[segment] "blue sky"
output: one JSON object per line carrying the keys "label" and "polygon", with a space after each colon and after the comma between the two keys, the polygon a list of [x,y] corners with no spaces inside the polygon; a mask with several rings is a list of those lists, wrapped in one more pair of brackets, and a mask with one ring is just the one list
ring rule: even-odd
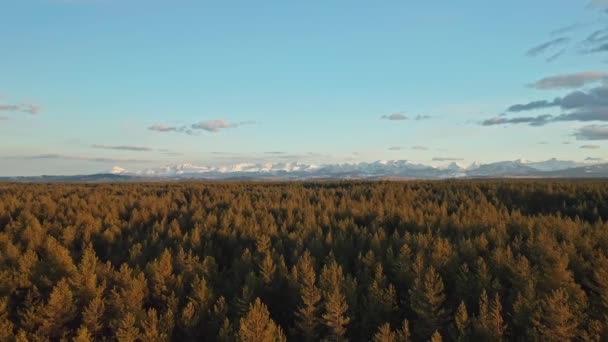
{"label": "blue sky", "polygon": [[[295,161],[318,164],[397,159],[440,165],[456,159],[464,163],[519,159],[542,160],[552,158],[576,160],[608,157],[608,107],[606,62],[608,58],[608,3],[604,1],[557,0],[436,2],[432,1],[278,1],[0,0],[3,16],[0,27],[0,175],[76,174],[106,171],[115,166],[138,170],[188,162],[200,165],[218,165],[245,162],[272,162]],[[525,110],[508,110],[510,106],[545,100],[544,104],[529,105]]]}

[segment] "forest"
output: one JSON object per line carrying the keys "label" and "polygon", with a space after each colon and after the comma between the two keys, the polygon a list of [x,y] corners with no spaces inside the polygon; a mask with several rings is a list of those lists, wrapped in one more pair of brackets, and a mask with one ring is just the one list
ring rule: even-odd
{"label": "forest", "polygon": [[122,184],[0,184],[0,341],[373,341],[377,342],[434,341],[608,341],[608,183],[604,180],[450,180],[442,181],[226,182],[128,183]]}

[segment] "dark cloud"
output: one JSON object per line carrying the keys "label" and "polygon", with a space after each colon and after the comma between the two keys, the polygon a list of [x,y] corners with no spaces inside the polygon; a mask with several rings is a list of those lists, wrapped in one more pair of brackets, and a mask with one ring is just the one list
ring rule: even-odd
{"label": "dark cloud", "polygon": [[532,126],[542,126],[550,122],[551,117],[553,116],[547,114],[531,117],[527,117],[509,118],[505,116],[499,116],[489,119],[483,121],[480,123],[484,126],[489,126],[507,124],[528,124]]}
{"label": "dark cloud", "polygon": [[522,104],[516,104],[511,106],[506,110],[509,112],[518,112],[558,107],[563,110],[579,110],[587,112],[598,111],[598,108],[608,107],[608,85],[602,85],[586,91],[573,91],[563,97],[558,97],[551,101],[547,100],[540,100]]}
{"label": "dark cloud", "polygon": [[288,152],[280,151],[267,151],[269,152],[264,152],[264,154],[275,155],[283,155],[287,153]]}
{"label": "dark cloud", "polygon": [[181,129],[178,127],[173,126],[157,125],[151,125],[153,126],[149,126],[148,129],[149,130],[160,132],[177,132]]}
{"label": "dark cloud", "polygon": [[534,101],[524,104],[516,104],[511,106],[506,110],[509,112],[517,112],[533,110],[546,108],[556,106],[556,104],[552,101],[550,102],[546,100],[540,100],[538,101]]}
{"label": "dark cloud", "polygon": [[546,114],[537,116],[527,117],[522,117],[510,118],[506,116],[499,116],[480,122],[484,126],[488,126],[506,124],[528,124],[531,126],[542,126],[550,123],[574,121],[586,122],[593,121],[608,121],[608,107],[600,107],[598,108],[594,108],[587,110],[583,110],[554,116]]}
{"label": "dark cloud", "polygon": [[388,150],[393,151],[399,151],[403,149],[401,146],[391,146],[393,147],[389,147]]}
{"label": "dark cloud", "polygon": [[545,61],[548,63],[550,63],[556,60],[563,55],[566,51],[566,49],[561,49],[561,50],[546,58]]}
{"label": "dark cloud", "polygon": [[150,126],[149,125],[148,130],[164,133],[172,132],[183,133],[190,135],[195,135],[195,132],[191,129],[185,126],[171,126],[155,124],[155,125]]}
{"label": "dark cloud", "polygon": [[403,120],[407,120],[408,118],[404,114],[400,113],[394,113],[389,115],[384,115],[380,118],[382,119],[396,121]]}
{"label": "dark cloud", "polygon": [[415,147],[414,145],[411,149],[415,150],[419,150],[426,151],[428,150],[428,147],[424,146],[416,145]]}
{"label": "dark cloud", "polygon": [[0,157],[0,159],[32,160],[72,160],[93,162],[108,163],[150,163],[155,161],[150,160],[130,159],[113,158],[95,157],[91,157],[75,156],[56,154],[41,154],[39,155],[31,155],[9,156],[4,156]]}
{"label": "dark cloud", "polygon": [[570,41],[570,39],[566,37],[559,37],[544,43],[536,46],[530,49],[526,52],[527,55],[532,57],[535,56],[542,54],[548,50],[549,50],[554,47],[566,44]]}
{"label": "dark cloud", "polygon": [[579,147],[582,149],[598,149],[601,147],[598,145],[583,145]]}
{"label": "dark cloud", "polygon": [[15,112],[19,112],[26,113],[34,115],[39,113],[41,111],[41,107],[37,105],[31,104],[20,104],[16,105],[0,105],[0,111]]}
{"label": "dark cloud", "polygon": [[604,29],[597,30],[592,33],[585,39],[585,43],[592,44],[596,44],[603,43],[607,41],[608,41],[608,29],[604,27]]}
{"label": "dark cloud", "polygon": [[604,52],[608,51],[608,43],[605,43],[598,45],[586,51],[589,53],[597,53]]}
{"label": "dark cloud", "polygon": [[583,23],[577,22],[575,23],[561,27],[552,31],[550,35],[560,35],[574,31],[589,25],[589,23]]}
{"label": "dark cloud", "polygon": [[578,129],[574,135],[578,140],[608,140],[608,125],[589,125]]}
{"label": "dark cloud", "polygon": [[569,74],[558,75],[544,78],[537,81],[530,85],[530,87],[543,90],[552,89],[556,89],[579,88],[587,84],[599,81],[608,80],[608,73],[597,71],[587,71],[589,72],[584,72]]}
{"label": "dark cloud", "polygon": [[431,118],[431,116],[427,115],[417,115],[415,118],[415,120],[426,120]]}
{"label": "dark cloud", "polygon": [[435,157],[431,159],[434,161],[442,161],[440,162],[449,161],[462,161],[465,159],[461,158],[443,157]]}
{"label": "dark cloud", "polygon": [[95,144],[90,147],[98,149],[115,150],[130,151],[143,152],[149,152],[154,150],[152,148],[137,146],[116,145],[103,145]]}
{"label": "dark cloud", "polygon": [[592,157],[588,157],[584,159],[586,160],[584,161],[603,161],[603,159],[601,158]]}

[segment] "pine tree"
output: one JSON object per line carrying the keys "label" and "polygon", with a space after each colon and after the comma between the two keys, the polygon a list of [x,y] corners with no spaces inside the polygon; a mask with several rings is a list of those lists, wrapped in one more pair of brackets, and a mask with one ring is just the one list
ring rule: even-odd
{"label": "pine tree", "polygon": [[60,338],[64,336],[66,326],[76,317],[76,306],[74,302],[73,295],[68,283],[64,278],[53,288],[48,301],[39,314],[40,320],[40,325],[39,332],[44,336],[48,336],[52,338]]}
{"label": "pine tree", "polygon": [[251,304],[248,313],[240,320],[239,329],[239,340],[243,342],[273,342],[285,340],[285,337],[280,328],[270,317],[270,314],[266,306],[262,303],[260,299],[257,297],[253,304]]}
{"label": "pine tree", "polygon": [[262,281],[265,285],[267,285],[271,284],[274,278],[276,270],[276,266],[272,257],[269,253],[265,255],[260,266],[260,274]]}
{"label": "pine tree", "polygon": [[384,325],[379,326],[378,330],[374,336],[373,337],[373,342],[397,342],[397,337],[396,333],[392,331],[389,323],[382,324]]}
{"label": "pine tree", "polygon": [[497,341],[502,340],[507,326],[502,316],[502,307],[499,296],[500,295],[496,294],[490,308],[489,316],[489,329],[492,340]]}
{"label": "pine tree", "polygon": [[374,277],[369,287],[364,303],[366,310],[361,314],[364,318],[364,330],[370,331],[382,322],[390,320],[397,306],[396,291],[393,285],[388,283],[388,281],[383,273],[383,267],[378,263],[375,269]]}
{"label": "pine tree", "polygon": [[440,276],[432,266],[431,266],[422,279],[419,277],[415,280],[413,288],[409,290],[411,307],[418,317],[417,325],[415,325],[416,333],[420,339],[424,339],[430,337],[433,332],[440,328],[445,318],[445,312],[442,306],[445,300],[444,290],[444,286]]}
{"label": "pine tree", "polygon": [[318,304],[321,299],[321,295],[320,291],[316,286],[316,275],[312,264],[312,260],[308,251],[306,251],[298,264],[298,269],[301,304],[296,313],[298,320],[296,326],[302,335],[304,341],[317,341],[318,312]]}
{"label": "pine tree", "polygon": [[462,342],[467,340],[469,335],[469,326],[470,324],[467,309],[463,300],[459,306],[456,312],[454,320],[455,328],[456,328],[455,339],[457,341]]}
{"label": "pine tree", "polygon": [[103,328],[103,315],[105,310],[105,306],[102,298],[98,296],[91,300],[89,304],[85,308],[82,314],[82,324],[86,327],[88,332],[94,336],[98,335],[98,334]]}
{"label": "pine tree", "polygon": [[167,341],[168,339],[167,335],[162,332],[161,331],[158,314],[156,309],[152,308],[147,310],[145,318],[142,323],[142,327],[141,340],[144,342],[158,342]]}
{"label": "pine tree", "polygon": [[124,318],[120,321],[118,329],[116,332],[116,338],[118,342],[133,342],[137,341],[140,337],[140,333],[139,329],[135,325],[135,316],[131,313],[127,313]]}
{"label": "pine tree", "polygon": [[233,342],[234,340],[234,333],[233,328],[228,318],[226,318],[222,323],[219,330],[217,340],[220,342]]}
{"label": "pine tree", "polygon": [[8,314],[8,301],[2,297],[0,300],[0,341],[4,341],[8,340],[13,335],[13,331],[14,325],[9,319]]}
{"label": "pine tree", "polygon": [[534,317],[533,322],[540,335],[541,339],[545,341],[568,341],[577,335],[577,330],[578,322],[570,307],[568,294],[562,289],[557,289],[541,301],[541,307]]}
{"label": "pine tree", "polygon": [[491,331],[492,325],[490,313],[490,306],[488,297],[487,293],[484,289],[480,295],[479,302],[479,313],[475,322],[475,330],[477,339],[490,341],[492,335]]}
{"label": "pine tree", "polygon": [[436,330],[431,337],[429,341],[432,342],[442,342],[443,339],[442,338],[441,334]]}
{"label": "pine tree", "polygon": [[88,330],[85,326],[81,326],[78,330],[75,337],[74,336],[73,342],[89,342],[93,341],[92,337]]}
{"label": "pine tree", "polygon": [[411,335],[409,326],[409,322],[406,318],[402,323],[402,327],[401,328],[397,333],[397,337],[399,342],[409,342],[411,339]]}
{"label": "pine tree", "polygon": [[324,294],[325,302],[325,312],[322,317],[324,325],[328,328],[330,336],[329,335],[329,340],[334,341],[345,341],[344,336],[346,333],[346,326],[350,321],[346,314],[349,306],[346,303],[346,299],[339,287],[335,287],[333,291]]}

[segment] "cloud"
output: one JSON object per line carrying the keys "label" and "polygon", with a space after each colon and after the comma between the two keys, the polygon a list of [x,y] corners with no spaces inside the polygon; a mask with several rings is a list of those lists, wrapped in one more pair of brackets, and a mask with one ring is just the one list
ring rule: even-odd
{"label": "cloud", "polygon": [[403,149],[401,146],[392,146],[388,148],[388,150],[393,151],[399,151]]}
{"label": "cloud", "polygon": [[120,145],[116,146],[108,145],[103,145],[95,144],[90,147],[98,149],[115,150],[129,151],[144,152],[149,152],[154,150],[152,148],[136,146],[130,146]]}
{"label": "cloud", "polygon": [[462,161],[465,159],[461,158],[443,157],[433,157],[432,160],[435,161],[439,161],[443,162],[448,161]]}
{"label": "cloud", "polygon": [[541,90],[556,89],[579,88],[587,84],[599,81],[608,80],[608,72],[592,71],[587,72],[582,72],[570,74],[566,74],[547,77],[539,80],[530,85],[530,87]]}
{"label": "cloud", "polygon": [[546,145],[549,143],[545,141],[541,141],[537,143],[540,145]]}
{"label": "cloud", "polygon": [[405,120],[409,119],[404,114],[400,113],[395,113],[388,115],[384,115],[380,118],[382,119],[396,121]]}
{"label": "cloud", "polygon": [[602,7],[607,7],[608,5],[608,0],[592,0],[591,3],[593,6]]}
{"label": "cloud", "polygon": [[557,105],[552,101],[551,102],[546,100],[540,100],[538,101],[533,101],[528,103],[522,104],[517,104],[513,105],[508,108],[507,109],[508,112],[517,112],[533,110],[542,109],[552,107]]}
{"label": "cloud", "polygon": [[267,151],[269,152],[264,152],[264,154],[273,155],[283,155],[287,153],[288,152],[280,151]]}
{"label": "cloud", "polygon": [[[384,120],[399,121],[404,120],[408,120],[408,118],[405,114],[401,113],[392,113],[394,114],[380,116],[382,117],[380,118]],[[432,117],[429,115],[424,115],[418,114],[420,115],[416,115],[413,119],[417,121],[430,119]]]}
{"label": "cloud", "polygon": [[584,159],[586,160],[584,161],[603,161],[603,159],[601,158],[592,157],[588,157]]}
{"label": "cloud", "polygon": [[28,160],[71,160],[84,161],[106,163],[150,163],[155,162],[151,160],[129,159],[112,158],[98,157],[93,157],[75,156],[56,154],[41,154],[39,155],[31,155],[9,156],[1,156],[0,159]]}
{"label": "cloud", "polygon": [[574,135],[578,140],[608,140],[608,125],[589,125],[578,129]]}
{"label": "cloud", "polygon": [[608,51],[608,43],[604,43],[588,50],[587,52],[590,53],[595,53]]}
{"label": "cloud", "polygon": [[608,29],[604,28],[604,29],[597,30],[592,33],[588,35],[584,42],[589,44],[593,44],[602,43],[608,40]]}
{"label": "cloud", "polygon": [[579,147],[582,149],[598,149],[601,147],[598,145],[583,145]]}
{"label": "cloud", "polygon": [[[508,118],[503,115],[482,121],[482,125],[487,126],[501,124],[520,124],[525,123],[535,126],[541,126],[546,124],[555,122],[578,121],[582,122],[597,121],[608,121],[608,85],[604,84],[584,91],[578,90],[569,93],[562,97],[558,97],[553,100],[538,100],[527,103],[511,105],[506,112],[516,113],[527,111],[551,108],[556,107],[562,110],[562,114],[554,115],[542,115],[531,117]],[[541,87],[551,88],[582,85],[589,82],[608,79],[608,74],[597,72],[588,72],[547,78],[536,82]]]}
{"label": "cloud", "polygon": [[191,125],[192,129],[204,130],[210,132],[218,132],[221,130],[229,128],[235,128],[240,126],[247,125],[257,124],[257,121],[243,121],[236,123],[232,123],[227,121],[223,119],[217,119],[215,120],[207,120]]}
{"label": "cloud", "polygon": [[504,116],[499,116],[482,121],[481,124],[484,126],[489,126],[507,124],[528,124],[532,126],[540,126],[544,125],[548,123],[553,116],[546,114],[532,117],[528,117],[508,118]]}
{"label": "cloud", "polygon": [[536,46],[528,50],[526,53],[528,56],[533,57],[542,54],[546,51],[554,47],[566,44],[570,41],[570,39],[566,37],[560,37],[549,41]]}
{"label": "cloud", "polygon": [[199,129],[204,130],[210,132],[217,132],[223,129],[238,127],[238,124],[234,123],[230,123],[222,119],[216,120],[210,120],[202,121],[198,123],[191,125],[192,129]]}
{"label": "cloud", "polygon": [[566,49],[561,49],[561,50],[556,53],[555,53],[544,60],[548,63],[550,63],[554,61],[563,55],[566,51]]}
{"label": "cloud", "polygon": [[608,107],[608,85],[603,85],[584,91],[577,90],[569,93],[563,97],[558,97],[553,100],[538,100],[523,104],[516,104],[507,108],[507,112],[518,112],[558,107],[563,110],[583,110],[587,112],[594,111],[603,108]]}
{"label": "cloud", "polygon": [[11,105],[0,105],[0,111],[15,112],[20,112],[29,114],[34,115],[39,113],[42,109],[40,106],[32,104],[27,104],[23,103],[25,104]]}
{"label": "cloud", "polygon": [[179,128],[174,126],[157,125],[153,125],[148,127],[149,130],[161,132],[175,132],[179,131]]}
{"label": "cloud", "polygon": [[231,123],[225,120],[221,119],[214,120],[207,120],[196,123],[189,126],[172,126],[157,124],[148,127],[147,129],[153,131],[164,133],[171,132],[183,133],[191,135],[197,135],[196,130],[203,130],[209,132],[218,132],[223,129],[239,127],[239,126],[246,125],[256,124],[259,122],[253,121],[243,121],[236,123]]}
{"label": "cloud", "polygon": [[506,124],[527,124],[531,126],[543,126],[550,123],[576,121],[582,122],[597,121],[601,121],[605,122],[608,121],[608,107],[600,107],[587,110],[574,111],[574,112],[554,116],[547,114],[537,116],[509,118],[505,116],[499,116],[485,120],[480,123],[484,126],[488,126]]}
{"label": "cloud", "polygon": [[195,135],[195,132],[191,129],[185,126],[169,126],[165,125],[155,124],[156,125],[149,126],[147,129],[152,131],[164,133],[172,132],[183,133],[190,135]]}
{"label": "cloud", "polygon": [[10,119],[8,117],[4,116],[0,116],[0,121],[6,120]]}
{"label": "cloud", "polygon": [[411,148],[412,150],[416,150],[427,151],[428,149],[428,147],[417,145]]}
{"label": "cloud", "polygon": [[589,25],[589,23],[585,23],[578,22],[562,27],[561,27],[552,31],[550,35],[559,35],[577,30],[581,28]]}

